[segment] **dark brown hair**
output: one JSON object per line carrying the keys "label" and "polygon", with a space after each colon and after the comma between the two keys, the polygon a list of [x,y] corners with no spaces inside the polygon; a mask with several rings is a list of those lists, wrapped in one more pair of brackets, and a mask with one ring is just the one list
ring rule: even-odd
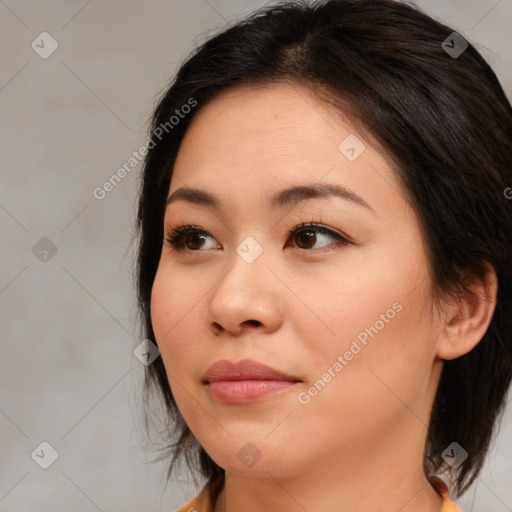
{"label": "dark brown hair", "polygon": [[[425,475],[445,471],[454,478],[457,496],[461,495],[475,479],[483,465],[511,378],[512,331],[512,203],[505,192],[512,184],[512,108],[494,72],[471,43],[459,56],[449,52],[443,43],[454,31],[410,5],[390,0],[325,0],[312,3],[292,1],[266,7],[222,31],[203,43],[183,64],[157,106],[152,119],[149,150],[142,170],[137,222],[139,240],[136,278],[143,336],[156,342],[150,316],[151,292],[162,248],[164,209],[176,156],[187,127],[198,110],[222,91],[234,86],[285,82],[307,86],[332,106],[358,119],[394,162],[396,171],[422,224],[436,296],[459,293],[465,288],[462,271],[488,261],[496,271],[499,283],[496,309],[487,332],[473,350],[458,359],[445,361],[430,420],[424,463]],[[163,397],[170,435],[167,456],[172,455],[168,477],[176,461],[184,459],[192,471],[212,480],[224,472],[197,442],[178,411],[171,392],[161,357],[147,368],[145,387],[148,399],[153,388]],[[446,465],[441,453],[455,440],[469,453],[467,459],[456,469]],[[168,122],[177,111],[186,113],[176,122]],[[180,110],[193,100],[196,108]],[[448,39],[451,49],[456,41]]]}

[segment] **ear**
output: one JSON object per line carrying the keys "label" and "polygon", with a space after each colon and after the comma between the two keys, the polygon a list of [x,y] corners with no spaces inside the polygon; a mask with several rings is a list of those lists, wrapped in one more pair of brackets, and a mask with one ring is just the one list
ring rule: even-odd
{"label": "ear", "polygon": [[437,347],[436,354],[440,359],[450,360],[461,356],[471,351],[483,337],[489,326],[495,309],[498,285],[497,275],[493,267],[487,262],[483,262],[473,267],[465,272],[465,281],[467,289],[457,299],[456,303],[448,304],[444,310],[442,330]]}

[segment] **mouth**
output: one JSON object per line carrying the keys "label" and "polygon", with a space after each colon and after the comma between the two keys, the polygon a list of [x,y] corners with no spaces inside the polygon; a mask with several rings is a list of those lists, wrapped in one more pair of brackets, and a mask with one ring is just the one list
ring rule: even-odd
{"label": "mouth", "polygon": [[207,387],[211,399],[221,403],[249,403],[278,394],[285,392],[295,385],[301,382],[297,377],[282,372],[261,363],[248,359],[244,359],[237,362],[226,360],[220,360],[210,366],[204,376],[203,382]]}

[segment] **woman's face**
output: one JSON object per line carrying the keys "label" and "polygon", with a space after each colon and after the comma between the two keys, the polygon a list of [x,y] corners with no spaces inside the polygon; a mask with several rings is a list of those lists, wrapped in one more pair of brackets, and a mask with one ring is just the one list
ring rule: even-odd
{"label": "woman's face", "polygon": [[[431,280],[417,217],[387,161],[353,125],[342,120],[305,88],[282,84],[267,87],[230,89],[201,109],[189,127],[178,154],[168,196],[197,189],[205,195],[174,196],[165,213],[164,235],[167,239],[175,229],[186,224],[202,228],[198,234],[182,234],[174,247],[165,240],[152,292],[151,313],[154,330],[175,400],[190,430],[216,463],[230,471],[248,474],[292,475],[314,467],[331,469],[338,464],[363,465],[378,458],[422,458],[430,411],[442,365],[435,353],[441,330],[432,311]],[[259,380],[248,374],[243,382],[233,383],[233,375],[205,378],[208,367],[220,359],[235,362],[246,358],[260,362],[288,376],[285,381]],[[319,193],[295,191],[295,187],[316,187]],[[292,228],[312,222],[322,226],[306,226],[290,236]]]}

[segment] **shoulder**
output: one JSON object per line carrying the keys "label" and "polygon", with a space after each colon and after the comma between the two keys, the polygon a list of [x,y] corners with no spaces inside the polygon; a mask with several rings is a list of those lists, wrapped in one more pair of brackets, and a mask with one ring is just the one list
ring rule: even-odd
{"label": "shoulder", "polygon": [[177,510],[176,512],[213,512],[214,504],[211,499],[209,491],[208,486],[205,486],[198,495],[186,504]]}
{"label": "shoulder", "polygon": [[214,510],[215,502],[223,483],[223,475],[220,475],[219,477],[209,480],[204,486],[198,495],[180,508],[175,512],[213,512]]}

